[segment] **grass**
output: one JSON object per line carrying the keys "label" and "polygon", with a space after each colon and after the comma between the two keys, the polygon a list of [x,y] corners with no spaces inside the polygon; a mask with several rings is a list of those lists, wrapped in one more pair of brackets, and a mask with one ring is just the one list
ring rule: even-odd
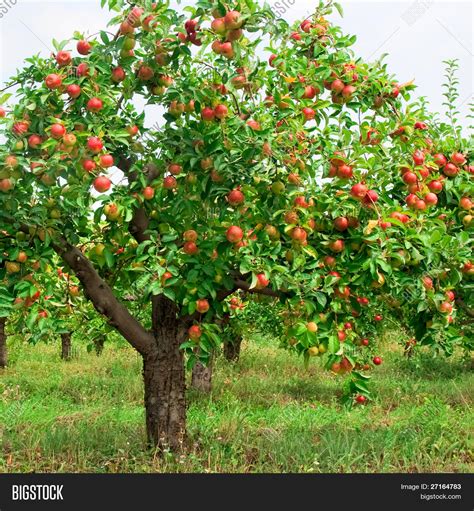
{"label": "grass", "polygon": [[271,341],[256,337],[243,345],[241,361],[234,366],[218,359],[215,372],[213,393],[208,397],[189,391],[188,425],[190,445],[186,453],[176,457],[170,454],[160,458],[146,451],[142,402],[141,364],[138,356],[127,346],[107,346],[101,358],[77,348],[73,361],[66,363],[58,359],[58,346],[47,345],[29,346],[17,340],[10,347],[11,366],[0,374],[0,472],[345,472],[471,472],[473,468],[471,427],[474,422],[472,411],[473,376],[467,365],[458,358],[448,360],[423,357],[416,362],[403,359],[399,351],[384,349],[384,364],[373,371],[374,402],[348,410],[340,406],[341,379],[324,371],[314,362],[306,371],[299,359],[273,347]]}

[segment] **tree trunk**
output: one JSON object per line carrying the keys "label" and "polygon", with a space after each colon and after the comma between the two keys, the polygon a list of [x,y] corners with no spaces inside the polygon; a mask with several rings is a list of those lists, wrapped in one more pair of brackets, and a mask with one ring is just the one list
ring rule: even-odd
{"label": "tree trunk", "polygon": [[198,361],[193,367],[191,380],[192,382],[192,387],[197,390],[204,393],[210,393],[212,389],[212,384],[213,362],[214,357],[211,355],[207,365],[205,365]]}
{"label": "tree trunk", "polygon": [[228,362],[236,362],[239,360],[242,340],[242,337],[239,335],[237,335],[231,339],[224,342],[224,356]]}
{"label": "tree trunk", "polygon": [[72,360],[71,359],[72,355],[71,334],[71,333],[67,332],[69,333],[62,333],[61,336],[61,358],[66,361]]}
{"label": "tree trunk", "polygon": [[180,346],[186,339],[186,323],[177,317],[177,309],[174,303],[162,295],[153,298],[153,330],[155,337],[155,344],[148,352],[143,355],[144,365],[143,373],[145,389],[146,424],[148,443],[162,450],[167,448],[177,452],[182,448],[185,437],[186,419],[185,378],[184,357]]}
{"label": "tree trunk", "polygon": [[3,317],[0,317],[0,368],[5,368],[7,365],[7,336],[5,332],[5,326],[7,318]]}

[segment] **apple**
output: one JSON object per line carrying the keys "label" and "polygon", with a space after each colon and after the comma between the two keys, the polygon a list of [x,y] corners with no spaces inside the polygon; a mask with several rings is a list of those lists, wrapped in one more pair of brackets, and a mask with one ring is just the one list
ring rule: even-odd
{"label": "apple", "polygon": [[452,163],[447,163],[443,168],[443,172],[445,175],[449,177],[453,177],[457,175],[459,171],[458,167]]}
{"label": "apple", "polygon": [[187,33],[188,31],[188,33],[197,32],[195,31],[199,28],[198,25],[198,21],[193,19],[191,19],[186,21],[184,27]]}
{"label": "apple", "polygon": [[350,85],[347,85],[342,89],[341,94],[346,100],[350,99],[356,91],[356,89],[354,86]]}
{"label": "apple", "polygon": [[412,184],[416,183],[418,179],[416,174],[410,171],[403,173],[402,180],[407,184]]}
{"label": "apple", "polygon": [[4,118],[6,116],[6,112],[4,108],[0,106],[0,118]]}
{"label": "apple", "polygon": [[359,200],[363,200],[366,195],[368,191],[368,189],[366,185],[362,183],[356,183],[356,184],[352,186],[350,194],[351,194],[351,196]]}
{"label": "apple", "polygon": [[103,107],[103,103],[101,99],[96,97],[92,97],[87,103],[86,107],[88,111],[95,112],[99,112]]}
{"label": "apple", "polygon": [[220,54],[229,59],[233,58],[234,56],[234,51],[231,42],[228,41],[220,44]]}
{"label": "apple", "polygon": [[352,169],[349,165],[343,164],[339,166],[338,165],[336,172],[337,176],[342,179],[348,179],[352,178],[353,174],[353,170]]}
{"label": "apple", "polygon": [[15,123],[14,124],[12,130],[15,135],[21,136],[27,133],[28,132],[30,123],[26,121],[20,121]]}
{"label": "apple", "polygon": [[213,109],[209,107],[205,107],[201,112],[201,116],[202,120],[206,122],[210,122],[214,120],[215,118],[215,113]]}
{"label": "apple", "polygon": [[256,288],[258,289],[262,289],[268,286],[269,282],[270,282],[269,279],[267,279],[264,273],[260,273],[256,275],[257,281]]}
{"label": "apple", "polygon": [[237,243],[241,241],[243,237],[243,232],[241,228],[233,225],[233,226],[229,227],[226,232],[226,236],[227,240],[231,243]]}
{"label": "apple", "polygon": [[375,365],[380,365],[382,364],[382,360],[381,357],[377,356],[376,355],[373,359],[374,366]]}
{"label": "apple", "polygon": [[80,86],[75,84],[72,84],[68,86],[67,85],[66,92],[69,96],[69,97],[74,99],[80,96],[81,92],[81,88]]}
{"label": "apple", "polygon": [[193,242],[197,241],[198,237],[198,235],[196,231],[194,230],[188,230],[183,233],[183,239],[188,242]]}
{"label": "apple", "polygon": [[117,204],[113,203],[109,203],[104,206],[104,213],[108,220],[112,220],[110,221],[116,220],[120,217],[120,213]]}
{"label": "apple", "polygon": [[316,96],[318,92],[316,88],[314,86],[308,85],[309,86],[305,86],[304,91],[303,98],[306,99],[312,99]]}
{"label": "apple", "polygon": [[152,79],[154,75],[154,70],[150,67],[145,65],[141,65],[138,71],[138,77],[139,79],[144,81],[148,81]]}
{"label": "apple", "polygon": [[56,61],[60,67],[66,66],[70,64],[72,62],[72,58],[70,52],[66,51],[59,51],[56,55]]}
{"label": "apple", "polygon": [[366,402],[367,400],[368,399],[364,396],[362,395],[357,395],[355,399],[357,403],[362,404]]}
{"label": "apple", "polygon": [[202,314],[207,312],[208,311],[210,307],[209,303],[207,299],[200,299],[196,301],[196,309],[198,312]]}
{"label": "apple", "polygon": [[429,276],[426,276],[422,277],[422,283],[426,290],[431,290],[433,289],[433,281]]}
{"label": "apple", "polygon": [[438,198],[436,194],[430,192],[425,195],[424,198],[425,203],[429,206],[434,205],[436,205],[438,201]]}
{"label": "apple", "polygon": [[197,325],[192,325],[188,330],[188,335],[191,340],[196,341],[201,337],[202,333],[201,328]]}
{"label": "apple", "polygon": [[166,189],[173,189],[177,187],[177,181],[175,177],[173,176],[168,176],[163,179],[163,187]]}
{"label": "apple", "polygon": [[84,55],[88,55],[91,49],[91,45],[88,41],[84,40],[79,40],[76,47],[79,54]]}
{"label": "apple", "polygon": [[73,134],[69,133],[71,134],[65,134],[63,138],[63,144],[65,147],[66,148],[72,148],[77,142],[77,137]]}
{"label": "apple", "polygon": [[453,307],[451,303],[449,302],[443,302],[438,306],[438,310],[443,313],[446,313],[451,314],[453,309]]}
{"label": "apple", "polygon": [[434,181],[430,181],[427,185],[429,189],[432,193],[440,193],[443,189],[443,184],[438,180],[432,180]]}
{"label": "apple", "polygon": [[455,300],[455,295],[454,291],[450,290],[447,290],[445,294],[446,298],[451,302]]}
{"label": "apple", "polygon": [[90,137],[87,142],[87,146],[89,150],[93,153],[99,153],[103,148],[103,144],[100,138],[96,137]]}
{"label": "apple", "polygon": [[296,227],[291,230],[290,234],[292,239],[297,242],[301,243],[305,242],[307,238],[307,234],[305,230],[300,227]]}
{"label": "apple", "polygon": [[337,332],[338,341],[343,342],[345,341],[347,336],[345,332],[341,330]]}
{"label": "apple", "polygon": [[378,314],[374,316],[374,321],[378,322],[382,321],[383,317],[382,315]]}
{"label": "apple", "polygon": [[28,256],[27,255],[24,251],[20,251],[17,256],[16,261],[19,263],[24,263],[28,260]]}
{"label": "apple", "polygon": [[134,125],[132,126],[128,126],[126,129],[126,130],[130,136],[131,137],[135,136],[138,134],[139,130],[138,126]]}
{"label": "apple", "polygon": [[307,330],[312,333],[316,333],[318,330],[318,325],[314,322],[308,322],[306,325]]}
{"label": "apple", "polygon": [[152,200],[155,194],[155,190],[150,186],[148,186],[143,189],[143,196],[145,200]]}
{"label": "apple", "polygon": [[227,30],[224,17],[220,17],[213,20],[211,24],[211,28],[215,33],[220,35],[224,34]]}
{"label": "apple", "polygon": [[347,218],[345,217],[337,217],[334,221],[334,227],[341,232],[346,230],[348,227],[349,223]]}
{"label": "apple", "polygon": [[257,121],[250,119],[252,120],[248,120],[246,124],[250,128],[255,131],[259,131],[261,130],[261,126]]}
{"label": "apple", "polygon": [[112,183],[108,177],[101,175],[94,180],[93,185],[96,191],[100,193],[104,193],[110,189]]}
{"label": "apple", "polygon": [[368,346],[369,344],[369,339],[365,338],[361,340],[361,344],[364,346]]}
{"label": "apple", "polygon": [[345,86],[345,85],[340,79],[336,79],[331,83],[330,88],[334,93],[341,93]]}
{"label": "apple", "polygon": [[316,115],[316,113],[314,109],[307,107],[306,107],[302,109],[302,111],[305,121],[309,121],[314,119]]}
{"label": "apple", "polygon": [[198,253],[200,251],[199,250],[195,242],[193,241],[186,241],[183,246],[183,250],[186,254],[190,255],[194,255]]}
{"label": "apple", "polygon": [[173,275],[168,271],[167,271],[162,275],[161,280],[162,287],[166,285],[166,281],[173,277]]}
{"label": "apple", "polygon": [[231,206],[237,206],[241,204],[245,201],[245,197],[244,195],[239,188],[237,188],[233,190],[227,195],[227,200]]}
{"label": "apple", "polygon": [[442,167],[448,163],[447,158],[441,153],[437,153],[433,156],[434,162],[438,167]]}
{"label": "apple", "polygon": [[182,166],[179,164],[175,163],[171,163],[168,167],[168,171],[173,175],[178,175],[180,174],[182,170]]}
{"label": "apple", "polygon": [[414,207],[418,210],[425,210],[427,206],[426,202],[424,200],[418,199],[420,200],[417,200]]}
{"label": "apple", "polygon": [[76,74],[78,77],[82,77],[90,75],[89,74],[89,67],[87,63],[83,62],[79,64],[76,69]]}
{"label": "apple", "polygon": [[104,154],[100,156],[100,163],[101,167],[108,168],[113,166],[114,164],[114,159],[112,155],[110,154]]}
{"label": "apple", "polygon": [[51,130],[51,136],[55,139],[59,139],[63,137],[66,132],[66,128],[62,125],[58,123],[56,123],[51,126],[50,132]]}
{"label": "apple", "polygon": [[228,109],[226,105],[222,104],[218,104],[214,109],[214,113],[215,117],[222,120],[223,119],[228,116]]}
{"label": "apple", "polygon": [[329,243],[328,248],[333,252],[338,253],[343,251],[345,247],[344,240],[340,239],[339,239]]}
{"label": "apple", "polygon": [[90,159],[87,159],[82,161],[82,166],[84,170],[88,172],[92,172],[96,167],[96,165],[94,161]]}
{"label": "apple", "polygon": [[62,79],[59,75],[55,74],[49,74],[45,79],[45,83],[47,88],[52,90],[57,89],[62,85]]}
{"label": "apple", "polygon": [[113,82],[117,83],[121,82],[126,79],[126,74],[124,69],[120,66],[118,66],[112,69],[111,78]]}
{"label": "apple", "polygon": [[225,14],[224,19],[225,26],[227,30],[231,30],[238,29],[243,25],[243,20],[240,12],[233,10],[235,11],[230,11]]}
{"label": "apple", "polygon": [[28,146],[32,149],[36,149],[42,144],[42,140],[40,136],[36,134],[32,134],[28,139]]}
{"label": "apple", "polygon": [[6,192],[10,191],[14,188],[14,184],[12,180],[8,178],[3,178],[5,179],[0,179],[0,191],[5,193]]}
{"label": "apple", "polygon": [[416,166],[421,165],[423,164],[425,160],[425,156],[423,152],[420,150],[418,149],[413,153],[412,157],[415,164]]}
{"label": "apple", "polygon": [[458,152],[454,152],[451,156],[450,158],[451,162],[457,165],[463,165],[466,161],[466,160],[463,154]]}
{"label": "apple", "polygon": [[471,201],[471,199],[467,197],[462,197],[460,200],[459,204],[460,208],[467,210],[473,209],[474,205],[473,201]]}
{"label": "apple", "polygon": [[373,190],[368,190],[363,200],[364,204],[371,206],[378,200],[378,194]]}

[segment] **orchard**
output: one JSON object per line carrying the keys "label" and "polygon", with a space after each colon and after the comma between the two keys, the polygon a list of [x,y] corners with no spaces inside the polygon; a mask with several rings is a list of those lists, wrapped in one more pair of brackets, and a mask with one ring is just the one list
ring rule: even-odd
{"label": "orchard", "polygon": [[[456,112],[450,106],[451,122],[440,121],[416,95],[415,85],[390,75],[384,62],[364,62],[350,50],[355,40],[331,22],[337,3],[321,3],[312,16],[291,26],[254,1],[222,3],[203,0],[180,14],[165,3],[146,1],[133,6],[109,0],[115,12],[109,28],[90,38],[76,32],[71,39],[54,43],[55,53],[48,57],[32,56],[0,93],[0,255],[0,360],[6,365],[4,322],[33,341],[61,334],[65,343],[85,319],[90,344],[113,331],[121,335],[142,357],[147,442],[160,450],[182,451],[186,443],[186,369],[193,371],[193,385],[210,390],[213,362],[223,344],[229,359],[237,360],[242,334],[249,322],[260,324],[262,316],[251,316],[262,302],[276,349],[283,348],[300,356],[306,366],[317,364],[340,380],[346,406],[370,407],[375,389],[369,384],[371,374],[384,369],[384,357],[378,352],[378,339],[386,328],[398,328],[398,342],[410,352],[418,348],[448,355],[472,351],[474,170],[470,142],[456,123]],[[448,62],[446,101],[452,104],[455,91],[455,62]],[[148,111],[158,105],[163,113],[159,126],[150,127]]]}

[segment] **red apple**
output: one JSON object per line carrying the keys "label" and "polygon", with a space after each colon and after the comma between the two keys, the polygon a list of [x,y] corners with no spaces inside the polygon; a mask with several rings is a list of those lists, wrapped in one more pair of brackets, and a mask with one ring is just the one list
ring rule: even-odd
{"label": "red apple", "polygon": [[96,178],[93,183],[93,188],[100,193],[104,193],[110,189],[112,183],[108,177],[101,175]]}
{"label": "red apple", "polygon": [[84,40],[80,40],[77,44],[77,49],[78,53],[82,55],[88,55],[91,49],[91,45],[88,41]]}
{"label": "red apple", "polygon": [[229,242],[233,243],[237,243],[241,241],[243,237],[243,232],[241,228],[237,226],[232,226],[227,229],[226,233],[226,237]]}

